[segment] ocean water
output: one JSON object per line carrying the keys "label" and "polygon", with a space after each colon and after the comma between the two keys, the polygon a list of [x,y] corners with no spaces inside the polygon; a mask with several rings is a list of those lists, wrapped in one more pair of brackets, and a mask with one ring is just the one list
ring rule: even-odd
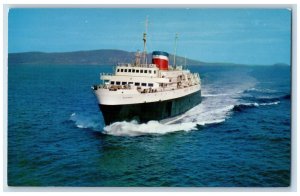
{"label": "ocean water", "polygon": [[42,65],[8,65],[8,186],[68,186],[135,187],[139,186],[162,187],[285,187],[290,185],[291,143],[291,123],[290,67],[278,66],[190,66],[191,70],[201,73],[203,103],[175,119],[169,119],[163,122],[151,121],[144,124],[133,122],[118,122],[105,127],[97,103],[90,86],[99,83],[99,72],[111,72],[111,66],[100,66],[68,65],[64,66]]}

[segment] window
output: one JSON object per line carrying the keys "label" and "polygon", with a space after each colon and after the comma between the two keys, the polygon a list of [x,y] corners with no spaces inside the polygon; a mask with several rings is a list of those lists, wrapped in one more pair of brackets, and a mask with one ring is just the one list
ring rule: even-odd
{"label": "window", "polygon": [[143,70],[140,70],[140,73],[143,73]]}
{"label": "window", "polygon": [[132,72],[135,73],[135,69],[133,69]]}
{"label": "window", "polygon": [[119,68],[118,70],[117,68],[117,72],[120,72]]}
{"label": "window", "polygon": [[142,86],[146,86],[146,83],[142,83]]}
{"label": "window", "polygon": [[110,83],[111,85],[115,85],[113,84],[116,82],[112,81]]}
{"label": "window", "polygon": [[126,82],[122,82],[122,85],[126,85],[128,83]]}
{"label": "window", "polygon": [[150,87],[153,87],[153,83],[148,83],[149,88]]}
{"label": "window", "polygon": [[135,86],[139,86],[141,84],[137,82],[136,81]]}
{"label": "window", "polygon": [[124,72],[127,72],[127,69],[124,69]]}
{"label": "window", "polygon": [[116,85],[120,85],[120,82],[118,81],[117,80]]}
{"label": "window", "polygon": [[131,69],[128,69],[128,72],[131,72]]}
{"label": "window", "polygon": [[136,73],[139,73],[139,70],[137,68]]}
{"label": "window", "polygon": [[153,73],[152,72],[152,70],[149,70],[149,74]]}
{"label": "window", "polygon": [[123,69],[121,69],[121,72],[123,72]]}

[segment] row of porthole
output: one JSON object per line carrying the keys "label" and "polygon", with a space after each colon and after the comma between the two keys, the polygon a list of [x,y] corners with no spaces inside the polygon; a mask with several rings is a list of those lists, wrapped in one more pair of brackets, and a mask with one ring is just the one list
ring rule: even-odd
{"label": "row of porthole", "polygon": [[[148,70],[138,69],[117,69],[117,72],[127,72],[132,73],[130,72],[135,73],[147,73],[152,74],[152,70]],[[153,70],[153,73],[156,74],[156,70]]]}

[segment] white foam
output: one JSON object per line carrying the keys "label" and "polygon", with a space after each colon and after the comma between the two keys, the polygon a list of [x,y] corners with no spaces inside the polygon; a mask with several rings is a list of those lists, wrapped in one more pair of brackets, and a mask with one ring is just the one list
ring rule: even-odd
{"label": "white foam", "polygon": [[70,116],[70,120],[72,120],[78,128],[93,128],[95,129],[100,127],[100,122],[98,120],[98,116],[94,116],[94,117],[89,114],[87,115],[82,115],[74,113],[73,112]]}
{"label": "white foam", "polygon": [[264,105],[262,106],[269,105],[276,105],[280,103],[280,101],[275,101],[277,102],[266,103],[262,103],[258,105]]}
{"label": "white foam", "polygon": [[104,133],[109,134],[107,135],[122,136],[137,136],[151,134],[164,134],[172,132],[181,131],[188,131],[195,130],[197,124],[192,122],[186,123],[182,123],[167,125],[161,123],[157,121],[150,121],[146,123],[139,124],[135,121],[128,122],[124,121],[122,122],[117,122],[105,127],[104,128]]}
{"label": "white foam", "polygon": [[256,107],[265,106],[276,105],[280,103],[280,101],[275,101],[277,102],[263,103],[258,103],[254,102],[250,103],[240,103],[236,106],[243,106]]}
{"label": "white foam", "polygon": [[280,103],[280,101],[274,101],[276,102],[264,103],[255,103],[257,102],[251,103],[243,103],[237,105],[253,106],[257,107],[261,106],[276,105]]}
{"label": "white foam", "polygon": [[202,97],[212,97],[223,96],[227,96],[230,94],[224,94],[220,93],[222,94],[203,94]]}
{"label": "white foam", "polygon": [[238,105],[250,106],[253,106],[258,107],[259,105],[259,104],[255,102],[253,103],[242,103]]}
{"label": "white foam", "polygon": [[264,88],[266,89],[255,88],[253,87],[246,90],[247,91],[252,91],[266,93],[273,93],[278,91],[271,89]]}

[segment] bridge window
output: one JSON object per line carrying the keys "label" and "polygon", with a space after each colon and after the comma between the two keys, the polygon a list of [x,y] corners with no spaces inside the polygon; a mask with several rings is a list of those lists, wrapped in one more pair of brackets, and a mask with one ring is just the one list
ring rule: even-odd
{"label": "bridge window", "polygon": [[156,70],[154,70],[154,74],[156,74]]}
{"label": "bridge window", "polygon": [[124,72],[127,72],[127,69],[124,69]]}
{"label": "bridge window", "polygon": [[144,70],[144,73],[147,73],[147,70]]}
{"label": "bridge window", "polygon": [[149,70],[149,74],[153,73],[152,72],[152,70]]}
{"label": "bridge window", "polygon": [[136,73],[139,73],[139,69],[138,70],[137,68]]}
{"label": "bridge window", "polygon": [[136,81],[135,86],[139,86],[141,84],[137,82]]}
{"label": "bridge window", "polygon": [[153,83],[148,83],[149,88],[150,87],[153,87]]}
{"label": "bridge window", "polygon": [[143,70],[140,70],[140,73],[143,73]]}
{"label": "bridge window", "polygon": [[117,68],[117,72],[120,72],[119,68],[118,70]]}
{"label": "bridge window", "polygon": [[135,73],[135,69],[132,69],[132,72]]}
{"label": "bridge window", "polygon": [[128,69],[128,72],[131,72],[131,69]]}
{"label": "bridge window", "polygon": [[142,86],[146,86],[146,83],[142,83]]}
{"label": "bridge window", "polygon": [[120,82],[118,81],[116,81],[116,85],[120,85]]}
{"label": "bridge window", "polygon": [[121,72],[123,72],[123,69],[121,69]]}
{"label": "bridge window", "polygon": [[128,82],[129,85],[132,85],[134,83],[132,82]]}
{"label": "bridge window", "polygon": [[126,82],[122,82],[122,85],[126,85],[128,83]]}
{"label": "bridge window", "polygon": [[111,81],[110,84],[113,85],[116,83],[113,81]]}

